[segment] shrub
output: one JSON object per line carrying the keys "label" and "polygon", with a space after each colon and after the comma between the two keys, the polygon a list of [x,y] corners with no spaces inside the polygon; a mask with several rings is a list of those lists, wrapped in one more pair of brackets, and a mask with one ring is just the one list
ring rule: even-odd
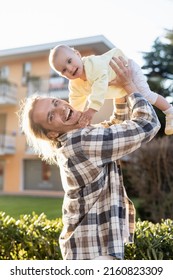
{"label": "shrub", "polygon": [[[165,219],[173,219],[173,167],[172,169],[173,163],[173,140],[172,136],[168,136],[170,137],[165,137],[154,139],[150,142],[144,145],[139,149],[130,155],[125,167],[127,176],[130,183],[130,188],[133,188],[134,191],[140,199],[139,215],[142,220],[149,220],[153,222],[160,222],[162,218]],[[127,188],[128,191],[128,185]]]}
{"label": "shrub", "polygon": [[132,260],[173,260],[173,221],[169,219],[165,220],[163,220],[159,223],[154,224],[151,222],[147,221],[143,221],[143,222],[139,220],[136,224],[136,229],[135,234],[134,243],[130,244],[126,244],[125,249],[125,259]]}
{"label": "shrub", "polygon": [[[62,219],[48,220],[44,214],[38,215],[33,212],[32,215],[22,215],[18,221],[8,215],[6,216],[4,212],[0,212],[0,260],[62,260],[58,239],[59,239],[59,235],[62,229]],[[137,220],[134,243],[125,245],[125,259],[130,260],[173,260],[173,221],[168,219],[161,222],[161,223],[154,224],[148,221],[143,221]]]}
{"label": "shrub", "polygon": [[51,260],[62,259],[61,255],[58,241],[59,237],[62,227],[62,223],[61,219],[49,220],[46,217],[43,213],[39,216],[33,212],[32,215],[25,215],[21,216],[19,220],[16,221],[15,219],[9,216],[6,216],[4,212],[0,212],[0,259],[7,260]]}

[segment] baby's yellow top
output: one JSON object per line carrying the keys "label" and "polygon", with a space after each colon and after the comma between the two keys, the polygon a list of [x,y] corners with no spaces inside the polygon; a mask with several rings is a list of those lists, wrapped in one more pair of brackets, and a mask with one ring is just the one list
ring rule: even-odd
{"label": "baby's yellow top", "polygon": [[116,77],[115,73],[112,69],[109,64],[112,57],[116,57],[123,56],[127,61],[127,58],[120,49],[115,48],[107,52],[102,55],[93,55],[82,58],[86,75],[87,81],[83,81],[82,79],[75,79],[69,81],[69,91],[70,89],[69,98],[70,103],[75,109],[83,111],[88,99],[88,108],[91,108],[97,111],[99,111],[103,104],[105,99],[109,99],[120,98],[126,95],[125,89],[118,87],[112,86],[108,86],[108,83]]}

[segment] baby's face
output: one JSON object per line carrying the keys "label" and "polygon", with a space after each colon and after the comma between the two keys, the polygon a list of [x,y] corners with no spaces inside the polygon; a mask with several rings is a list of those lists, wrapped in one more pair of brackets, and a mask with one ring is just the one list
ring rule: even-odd
{"label": "baby's face", "polygon": [[76,51],[72,49],[67,49],[62,47],[62,48],[59,49],[54,62],[54,65],[59,74],[60,75],[67,78],[68,79],[74,79],[81,78],[81,77],[83,74],[83,65],[80,54]]}

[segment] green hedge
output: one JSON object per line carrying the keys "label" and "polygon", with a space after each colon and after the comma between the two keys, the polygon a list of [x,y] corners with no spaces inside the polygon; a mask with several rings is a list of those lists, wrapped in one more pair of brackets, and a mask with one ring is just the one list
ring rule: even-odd
{"label": "green hedge", "polygon": [[173,220],[167,219],[166,220],[162,220],[161,223],[157,223],[155,224],[148,221],[143,221],[143,222],[139,220],[136,224],[135,238],[133,244],[127,244],[125,248],[125,259],[132,260],[173,260]]}
{"label": "green hedge", "polygon": [[[18,221],[2,212],[0,212],[0,260],[58,260],[62,259],[58,241],[60,233],[62,229],[62,222],[60,218],[53,220],[48,220],[45,214],[38,215],[33,212],[32,215],[22,215]],[[125,259],[130,260],[173,260],[173,221],[169,219],[165,220],[162,220],[161,223],[154,224],[148,221],[142,221],[138,220],[136,224],[135,238],[134,243],[125,245]]]}
{"label": "green hedge", "polygon": [[45,214],[38,215],[33,212],[32,215],[25,215],[21,216],[19,220],[16,220],[10,216],[6,216],[4,212],[0,212],[0,259],[3,260],[54,260],[62,259],[58,242],[59,235],[61,231],[62,227],[62,223],[61,219],[49,220],[47,219]]}

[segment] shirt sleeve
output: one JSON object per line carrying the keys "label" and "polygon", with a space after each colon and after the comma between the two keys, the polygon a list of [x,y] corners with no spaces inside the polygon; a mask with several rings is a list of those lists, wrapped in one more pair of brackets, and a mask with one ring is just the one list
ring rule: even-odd
{"label": "shirt sleeve", "polygon": [[87,95],[85,92],[84,86],[83,88],[77,81],[72,81],[74,82],[69,81],[69,102],[72,107],[79,111],[81,111],[83,112],[85,108],[88,96]]}
{"label": "shirt sleeve", "polygon": [[86,58],[84,58],[84,64],[86,76],[87,80],[91,86],[90,95],[89,93],[88,100],[88,108],[91,108],[97,111],[99,111],[102,106],[103,106],[106,93],[108,89],[109,76],[108,73],[108,61],[101,56],[96,56],[93,55]]}
{"label": "shirt sleeve", "polygon": [[150,141],[156,134],[160,128],[160,124],[157,117],[155,112],[151,105],[139,94],[133,94],[128,97],[128,105],[132,113],[130,120],[126,120],[121,124],[112,125],[108,128],[98,127],[92,129],[86,133],[83,139],[82,145],[84,152],[88,158],[98,166],[102,166],[118,159],[134,151],[140,147],[142,143]]}
{"label": "shirt sleeve", "polygon": [[122,103],[120,104],[115,102],[115,99],[114,101],[114,110],[109,120],[110,121],[105,121],[101,123],[104,127],[109,127],[109,126],[122,123],[123,121],[129,119],[130,111],[127,105],[127,101],[126,103]]}
{"label": "shirt sleeve", "polygon": [[95,77],[92,85],[91,92],[91,93],[88,98],[88,108],[91,108],[97,111],[99,111],[102,106],[103,106],[105,98],[105,94],[106,94],[108,87],[108,74],[106,70],[104,71],[97,71],[97,73],[95,73]]}

